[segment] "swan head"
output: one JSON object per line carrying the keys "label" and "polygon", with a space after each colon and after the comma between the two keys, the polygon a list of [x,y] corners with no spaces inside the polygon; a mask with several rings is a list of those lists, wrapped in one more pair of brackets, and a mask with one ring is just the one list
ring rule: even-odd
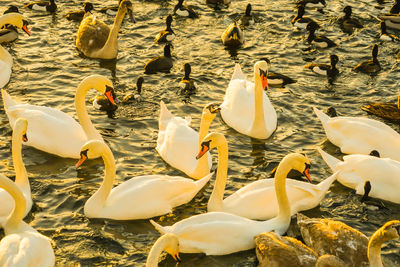
{"label": "swan head", "polygon": [[199,152],[197,156],[196,155],[196,159],[200,159],[206,152],[212,149],[221,145],[226,145],[227,143],[225,136],[223,134],[215,132],[212,132],[205,136],[201,143],[201,147]]}
{"label": "swan head", "polygon": [[179,252],[179,242],[178,238],[175,234],[171,233],[168,233],[164,235],[166,237],[164,237],[166,241],[164,249],[164,251],[171,255],[174,259],[176,261],[180,261]]}
{"label": "swan head", "polygon": [[263,60],[262,60],[255,62],[254,69],[255,79],[260,79],[261,83],[263,89],[266,90],[269,88],[268,83],[268,77],[267,79],[268,71],[268,65],[267,61]]}
{"label": "swan head", "polygon": [[131,22],[137,23],[136,22],[133,16],[133,12],[132,3],[128,0],[124,0],[120,1],[119,9],[123,11],[124,13],[128,13]]}
{"label": "swan head", "polygon": [[2,17],[6,23],[4,24],[10,24],[15,26],[20,29],[21,29],[27,33],[30,37],[31,34],[28,28],[28,22],[21,14],[17,13],[8,13],[2,16]]}
{"label": "swan head", "polygon": [[309,175],[309,170],[311,166],[310,164],[310,160],[303,154],[297,153],[290,153],[283,158],[281,162],[278,166],[282,164],[289,164],[292,169],[296,170],[305,175],[308,181],[311,182],[310,173]]}
{"label": "swan head", "polygon": [[81,166],[87,159],[96,158],[102,155],[107,150],[109,150],[108,146],[102,141],[93,139],[94,140],[90,140],[84,144],[81,148],[80,154],[80,158],[75,167],[77,168]]}
{"label": "swan head", "polygon": [[203,112],[202,113],[205,118],[210,121],[214,119],[215,118],[217,114],[221,109],[220,107],[214,104],[210,103],[203,108]]}
{"label": "swan head", "polygon": [[81,88],[86,88],[90,89],[93,88],[95,89],[102,94],[104,94],[110,102],[114,105],[115,105],[115,95],[113,85],[111,81],[107,78],[105,76],[99,75],[92,75],[87,77],[81,82],[81,83],[78,88],[83,87]]}
{"label": "swan head", "polygon": [[368,258],[370,258],[370,250],[374,247],[378,247],[380,248],[383,243],[390,240],[400,238],[400,221],[398,220],[393,220],[386,223],[373,234],[370,239],[368,243]]}
{"label": "swan head", "polygon": [[20,136],[21,136],[23,141],[26,142],[28,141],[27,134],[26,135],[27,130],[28,122],[25,118],[18,118],[15,122],[13,130],[13,135]]}

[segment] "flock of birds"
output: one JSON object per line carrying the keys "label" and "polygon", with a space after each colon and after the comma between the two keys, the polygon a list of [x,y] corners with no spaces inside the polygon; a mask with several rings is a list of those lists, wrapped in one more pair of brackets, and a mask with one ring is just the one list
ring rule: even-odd
{"label": "flock of birds", "polygon": [[[117,220],[148,219],[170,213],[173,208],[191,201],[213,176],[210,151],[215,147],[218,151],[218,165],[215,184],[207,206],[209,212],[189,217],[170,226],[162,226],[154,221],[149,220],[162,235],[151,248],[146,266],[157,266],[160,254],[165,250],[175,259],[179,259],[179,253],[204,253],[208,255],[223,255],[255,248],[261,266],[308,266],[312,265],[323,266],[365,265],[382,266],[380,252],[383,242],[400,237],[400,221],[394,220],[386,223],[369,239],[362,233],[340,222],[327,219],[311,219],[297,213],[318,206],[334,181],[353,189],[365,199],[372,197],[400,204],[400,134],[385,124],[369,118],[337,116],[332,108],[329,116],[315,107],[314,111],[320,120],[329,141],[349,155],[340,160],[319,149],[321,155],[334,174],[317,185],[287,178],[288,173],[293,169],[299,171],[311,182],[309,173],[310,161],[304,154],[292,153],[285,156],[274,171],[274,178],[256,181],[248,184],[224,199],[228,168],[228,142],[223,134],[208,131],[213,120],[219,112],[226,124],[241,134],[258,139],[267,139],[277,128],[277,114],[265,91],[269,86],[295,82],[287,76],[269,72],[267,58],[254,63],[254,82],[250,81],[242,71],[239,64],[236,65],[221,105],[208,104],[204,107],[198,133],[190,127],[190,118],[175,117],[163,102],[160,103],[159,129],[156,150],[166,162],[193,179],[181,176],[153,175],[136,176],[113,188],[116,171],[115,159],[112,152],[92,123],[86,110],[85,97],[89,90],[95,89],[104,96],[105,101],[95,100],[94,104],[103,107],[115,107],[115,96],[112,82],[104,76],[92,75],[83,79],[76,90],[75,105],[78,122],[69,115],[54,108],[18,103],[2,88],[4,108],[12,128],[12,157],[16,174],[15,183],[0,173],[0,224],[6,235],[0,242],[0,266],[54,266],[55,258],[50,239],[38,232],[23,221],[33,205],[27,172],[22,159],[22,144],[62,157],[79,159],[75,168],[80,167],[86,160],[101,157],[105,166],[104,179],[100,187],[84,204],[84,215],[90,218],[107,218]],[[116,10],[109,8],[103,12],[115,12],[115,22],[111,28],[92,14],[93,4],[84,3],[84,10],[67,14],[68,19],[81,21],[77,34],[76,47],[84,56],[91,58],[114,59],[118,53],[117,36],[125,14],[134,22],[130,0],[121,0]],[[309,31],[307,41],[325,49],[336,45],[332,40],[314,33],[320,26],[310,18],[304,17],[305,8],[314,5],[325,5],[325,0],[303,0],[298,3],[297,16],[292,20],[293,25]],[[165,43],[164,54],[149,61],[145,66],[145,73],[169,72],[173,64],[170,48],[175,35],[171,27],[173,15],[166,17],[166,28],[156,36],[155,43]],[[0,27],[7,27],[0,32],[1,42],[10,42],[18,37],[17,29],[23,29],[29,36],[28,21],[11,6],[0,19]],[[231,47],[241,46],[244,41],[243,28],[254,23],[249,3],[244,15],[230,25],[221,37],[222,44]],[[12,57],[4,48],[0,45],[0,88],[4,87],[11,77]],[[310,64],[306,67],[333,80],[338,73],[336,67],[339,57],[330,54],[331,65]],[[400,1],[396,1],[390,14],[382,15],[382,36],[387,36],[386,26],[396,28],[400,19]],[[373,45],[372,59],[355,66],[354,70],[372,73],[379,71],[378,46]],[[345,33],[364,26],[352,16],[352,9],[347,5],[344,10],[345,15],[339,20]],[[283,236],[288,229],[292,217],[295,213],[306,246],[298,240]],[[375,104],[364,107],[368,111],[387,115],[399,113],[399,105]],[[194,19],[198,17],[196,12],[179,0],[173,11],[174,16],[183,16]],[[31,3],[24,7],[54,13],[57,8],[55,1]],[[195,84],[189,77],[191,69],[190,64],[185,64],[185,75],[181,82],[186,91],[195,90]],[[218,8],[229,4],[230,0],[207,0],[207,3]],[[140,76],[137,83],[139,92],[144,79]],[[144,203],[133,207],[131,203]]]}

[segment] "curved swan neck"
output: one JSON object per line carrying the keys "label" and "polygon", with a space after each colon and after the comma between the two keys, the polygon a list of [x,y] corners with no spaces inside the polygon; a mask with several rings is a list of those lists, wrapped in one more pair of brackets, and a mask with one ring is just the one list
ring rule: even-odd
{"label": "curved swan neck", "polygon": [[257,72],[259,71],[257,67],[255,67],[254,70],[254,80],[255,78],[254,88],[255,92],[254,93],[254,118],[253,123],[251,128],[251,132],[255,135],[265,135],[266,129],[264,113],[263,96],[263,88],[259,73]]}
{"label": "curved swan neck", "polygon": [[278,167],[275,174],[274,183],[277,198],[279,209],[277,218],[290,221],[291,214],[290,213],[290,205],[287,194],[286,189],[286,178],[288,174],[292,168],[291,167],[285,159],[278,165]]}
{"label": "curved swan neck", "polygon": [[383,267],[383,265],[381,257],[381,245],[383,244],[375,244],[375,245],[371,247],[369,245],[368,250],[368,256],[369,262],[371,267]]}
{"label": "curved swan neck", "polygon": [[146,267],[157,267],[158,265],[159,258],[164,249],[167,247],[169,240],[168,235],[163,235],[155,242],[149,253],[146,263]]}
{"label": "curved swan neck", "polygon": [[92,197],[92,200],[96,200],[99,205],[103,205],[105,202],[112,189],[114,180],[116,173],[116,169],[114,157],[112,152],[108,146],[105,146],[105,149],[102,154],[102,158],[104,162],[105,166],[105,174],[103,180],[103,181],[100,187]]}
{"label": "curved swan neck", "polygon": [[28,177],[25,166],[22,159],[22,138],[21,134],[16,132],[16,130],[14,130],[12,136],[12,158],[16,175],[15,182],[19,187],[24,186],[22,187],[30,186],[29,184]]}
{"label": "curved swan neck", "polygon": [[106,42],[101,50],[101,54],[103,54],[103,57],[107,59],[111,59],[116,58],[116,57],[118,50],[118,46],[117,39],[118,35],[123,19],[125,15],[126,11],[125,9],[119,8],[113,24],[110,30],[109,35]]}
{"label": "curved swan neck", "polygon": [[11,56],[7,50],[0,45],[0,59],[9,64],[9,65],[13,65],[12,64],[13,61]]}
{"label": "curved swan neck", "polygon": [[103,140],[101,136],[97,130],[96,130],[91,121],[86,108],[85,101],[86,95],[89,90],[94,87],[94,84],[90,82],[84,81],[78,87],[75,96],[75,105],[76,111],[80,125],[81,125],[86,135],[88,140],[92,139]]}
{"label": "curved swan neck", "polygon": [[17,23],[20,18],[18,18],[23,16],[21,14],[13,13],[7,13],[9,14],[5,14],[1,16],[0,17],[0,27],[1,29],[4,25],[9,24],[14,25],[12,26],[17,26]]}
{"label": "curved swan neck", "polygon": [[5,224],[4,228],[6,235],[12,233],[17,232],[23,222],[22,220],[24,216],[26,207],[26,202],[24,197],[21,191],[15,183],[6,177],[0,174],[0,187],[6,190],[13,198],[15,202],[14,209],[8,217]]}
{"label": "curved swan neck", "polygon": [[223,209],[223,200],[226,183],[227,178],[228,164],[228,144],[225,138],[225,141],[217,147],[218,151],[218,164],[216,177],[215,184],[208,203],[208,211],[218,211]]}

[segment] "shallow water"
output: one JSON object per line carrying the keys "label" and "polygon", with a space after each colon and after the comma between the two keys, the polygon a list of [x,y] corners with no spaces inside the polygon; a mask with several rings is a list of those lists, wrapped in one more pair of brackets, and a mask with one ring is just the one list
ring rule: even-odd
{"label": "shallow water", "polygon": [[[281,88],[270,88],[268,95],[278,114],[278,129],[267,141],[255,140],[237,133],[224,124],[219,115],[210,128],[225,134],[229,142],[229,175],[226,196],[250,182],[269,177],[269,173],[286,154],[295,151],[306,152],[312,163],[311,176],[315,184],[332,174],[315,149],[318,145],[337,157],[341,155],[339,149],[327,141],[321,125],[312,111],[312,105],[324,109],[332,105],[343,115],[369,117],[359,108],[362,104],[374,101],[395,101],[398,91],[399,71],[395,56],[398,49],[398,43],[380,43],[376,16],[390,8],[391,2],[380,4],[373,0],[345,1],[331,0],[322,12],[308,8],[307,15],[320,21],[323,29],[319,31],[340,44],[335,49],[317,50],[305,43],[306,34],[293,28],[290,22],[295,14],[294,0],[269,1],[257,0],[252,1],[257,23],[245,31],[246,44],[233,56],[220,44],[220,36],[233,18],[244,11],[245,2],[235,1],[226,9],[215,11],[200,1],[189,1],[200,14],[200,19],[177,19],[171,24],[178,37],[173,42],[174,67],[169,74],[143,75],[143,66],[151,58],[162,53],[163,46],[153,43],[154,37],[164,26],[165,17],[172,11],[176,1],[154,1],[132,0],[136,25],[125,20],[120,31],[118,59],[112,63],[80,57],[74,45],[78,24],[65,19],[66,12],[82,8],[79,0],[57,1],[58,13],[51,15],[28,10],[17,4],[30,23],[31,36],[20,33],[20,40],[6,47],[14,58],[13,72],[10,82],[5,88],[16,100],[57,108],[75,116],[73,98],[76,87],[83,78],[92,74],[102,74],[111,79],[120,98],[135,87],[137,77],[144,75],[142,102],[120,105],[113,119],[92,107],[88,108],[93,122],[113,151],[117,166],[117,184],[137,175],[156,174],[183,175],[164,162],[155,150],[158,127],[158,102],[163,100],[171,111],[178,116],[193,116],[192,124],[197,130],[202,108],[207,102],[221,103],[235,63],[239,61],[244,72],[251,78],[254,61],[267,56],[272,62],[271,70],[296,78],[297,83]],[[99,186],[103,178],[103,164],[101,160],[88,161],[77,171],[74,166],[77,160],[59,158],[24,146],[23,155],[32,187],[34,206],[25,221],[55,242],[56,261],[58,266],[70,266],[79,263],[83,266],[103,265],[136,266],[144,265],[149,250],[159,235],[147,220],[119,222],[111,220],[89,219],[83,215],[83,205]],[[399,205],[385,203],[390,210],[371,211],[359,201],[360,197],[339,183],[335,183],[319,207],[304,213],[310,216],[332,218],[345,222],[369,236],[386,221],[400,217]],[[182,254],[180,266],[253,266],[257,264],[254,249],[226,256],[206,256],[199,254]],[[174,213],[154,219],[164,225],[169,225],[195,214],[203,213],[215,179],[188,204],[175,208]],[[9,177],[14,177],[10,150],[11,130],[2,107],[0,125],[0,170]],[[305,69],[304,65],[310,62],[328,62],[330,53],[338,54],[340,75],[333,85]],[[375,42],[380,44],[379,59],[383,70],[378,75],[371,76],[353,72],[351,68],[370,57],[371,47]],[[353,6],[353,13],[366,26],[350,35],[342,33],[336,21],[346,3]],[[186,61],[192,64],[192,77],[197,82],[198,91],[189,101],[178,94],[178,83],[183,74],[183,65]],[[383,259],[387,266],[400,266],[400,241],[393,241],[383,247]],[[165,256],[159,266],[172,266],[176,264],[170,256]],[[113,2],[92,1],[96,10]],[[1,14],[14,1],[4,1],[0,2]],[[108,24],[112,23],[113,17],[95,13]],[[388,122],[396,131],[400,131],[399,125]]]}

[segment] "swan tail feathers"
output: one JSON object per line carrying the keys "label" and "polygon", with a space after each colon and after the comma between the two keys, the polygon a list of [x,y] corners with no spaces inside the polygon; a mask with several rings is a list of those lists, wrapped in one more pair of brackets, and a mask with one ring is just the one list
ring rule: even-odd
{"label": "swan tail feathers", "polygon": [[324,192],[327,192],[329,189],[332,183],[337,180],[337,176],[339,172],[340,171],[337,171],[329,177],[325,179],[325,180],[320,183],[319,184],[320,190]]}
{"label": "swan tail feathers", "polygon": [[168,123],[173,116],[171,112],[167,109],[167,107],[163,101],[161,99],[160,104],[160,108],[159,125],[159,130],[165,130],[166,127]]}
{"label": "swan tail feathers", "polygon": [[235,66],[234,71],[231,78],[231,81],[237,79],[245,80],[246,78],[246,77],[242,71],[240,65],[241,64],[236,63]]}
{"label": "swan tail feathers", "polygon": [[313,107],[313,109],[315,113],[320,120],[323,125],[325,125],[330,118],[329,116],[320,110],[315,107]]}
{"label": "swan tail feathers", "polygon": [[321,156],[326,163],[331,169],[334,173],[335,172],[338,166],[341,162],[340,160],[332,156],[321,149],[319,148],[317,148],[318,152],[322,155]]}
{"label": "swan tail feathers", "polygon": [[17,104],[6,91],[7,90],[1,89],[1,91],[3,102],[4,108],[7,113],[8,111],[8,110],[11,106],[15,106]]}
{"label": "swan tail feathers", "polygon": [[208,174],[202,178],[194,182],[196,185],[198,189],[199,190],[204,187],[206,183],[210,180],[214,173],[215,172],[212,172]]}
{"label": "swan tail feathers", "polygon": [[160,232],[162,235],[166,233],[166,231],[164,227],[156,223],[155,221],[151,220],[150,219],[150,223],[154,226],[156,230]]}

